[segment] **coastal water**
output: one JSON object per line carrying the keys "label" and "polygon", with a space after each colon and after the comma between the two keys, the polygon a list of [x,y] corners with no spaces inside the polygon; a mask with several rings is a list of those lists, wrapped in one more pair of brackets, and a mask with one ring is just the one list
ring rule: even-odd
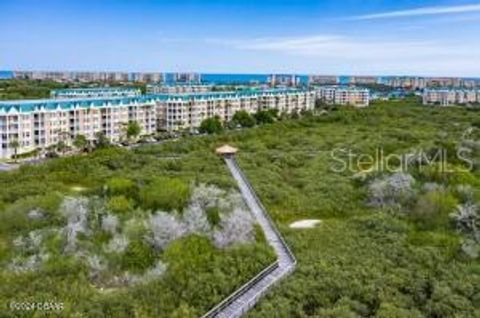
{"label": "coastal water", "polygon": [[9,79],[13,78],[13,72],[9,71],[0,71],[0,79]]}
{"label": "coastal water", "polygon": [[[206,83],[215,84],[234,84],[267,83],[268,81],[269,74],[221,74],[205,73],[201,75],[202,82]],[[9,79],[13,78],[13,71],[0,71],[0,79]],[[298,75],[301,83],[307,83],[309,77],[305,75]]]}

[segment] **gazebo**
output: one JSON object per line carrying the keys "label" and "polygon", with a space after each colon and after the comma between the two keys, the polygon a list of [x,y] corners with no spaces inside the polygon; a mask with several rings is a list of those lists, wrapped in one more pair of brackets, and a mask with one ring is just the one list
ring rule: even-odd
{"label": "gazebo", "polygon": [[216,154],[227,157],[235,155],[237,153],[238,149],[226,144],[216,149]]}

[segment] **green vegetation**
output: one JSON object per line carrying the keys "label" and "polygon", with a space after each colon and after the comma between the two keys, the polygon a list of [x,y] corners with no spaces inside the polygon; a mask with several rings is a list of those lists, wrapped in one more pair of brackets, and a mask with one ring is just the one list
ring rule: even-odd
{"label": "green vegetation", "polygon": [[136,121],[130,121],[127,126],[126,130],[126,134],[128,139],[135,138],[139,136],[141,132],[141,128],[138,122]]}
{"label": "green vegetation", "polygon": [[208,118],[202,121],[199,130],[200,133],[215,134],[221,133],[224,129],[221,121],[219,117],[215,115],[215,117]]}
{"label": "green vegetation", "polygon": [[181,210],[186,203],[190,195],[189,192],[189,186],[184,182],[176,178],[167,178],[157,177],[147,186],[142,189],[140,193],[140,201],[144,208],[155,210]]}
{"label": "green vegetation", "polygon": [[247,112],[243,110],[241,111],[237,111],[234,115],[232,119],[232,122],[236,125],[238,125],[245,128],[249,128],[255,126],[256,122],[254,117]]}
{"label": "green vegetation", "polygon": [[141,83],[127,82],[128,83],[116,82],[91,82],[87,83],[83,82],[75,83],[62,83],[53,81],[35,80],[25,80],[10,79],[6,80],[0,80],[0,100],[36,99],[45,98],[50,98],[50,91],[56,89],[74,88],[95,87],[105,87],[103,86],[118,87],[123,86],[139,88],[144,95],[146,91],[146,85]]}
{"label": "green vegetation", "polygon": [[[255,317],[334,317],[480,317],[480,210],[480,153],[478,125],[480,113],[462,108],[428,108],[417,105],[412,98],[402,101],[377,103],[366,109],[335,107],[317,116],[306,112],[294,120],[272,114],[262,114],[257,122],[268,123],[277,116],[273,124],[205,136],[184,138],[159,145],[146,145],[131,152],[111,147],[84,156],[56,159],[37,167],[25,166],[18,171],[0,174],[0,294],[2,304],[12,300],[61,299],[66,305],[65,315],[82,314],[86,316],[197,317],[272,261],[273,254],[256,232],[257,241],[219,249],[234,236],[248,242],[248,235],[214,235],[225,221],[220,206],[208,204],[207,199],[235,186],[222,161],[213,154],[215,148],[226,142],[239,148],[238,160],[298,259],[297,270],[273,289],[248,316]],[[110,276],[99,276],[92,269],[72,256],[54,254],[55,259],[34,273],[12,274],[7,267],[12,264],[14,240],[46,226],[65,227],[65,216],[59,213],[65,205],[65,195],[89,199],[94,218],[88,220],[91,228],[100,228],[93,237],[79,232],[77,247],[106,259],[112,276],[128,272],[135,278],[158,277],[145,284],[108,287]],[[113,241],[120,232],[130,238],[120,260],[100,247]],[[397,169],[402,162],[401,154],[409,154],[405,170],[389,172],[381,169],[377,155],[380,148],[384,156],[391,155],[390,166]],[[47,251],[61,251],[66,242],[51,233],[42,245]],[[288,224],[303,219],[321,219],[322,223],[311,229],[291,229]],[[208,227],[211,235],[193,234],[167,240],[160,233],[177,236],[176,229],[197,225],[190,233],[205,233],[203,227]],[[206,203],[205,213],[198,216],[192,198]],[[351,169],[338,170],[339,159],[352,159]],[[439,150],[446,150],[446,164],[435,158]],[[3,306],[0,316],[12,314]],[[72,187],[85,189],[79,195]],[[23,258],[33,252],[26,248]],[[462,160],[457,151],[470,160]]]}
{"label": "green vegetation", "polygon": [[54,89],[61,89],[70,87],[68,84],[54,82],[52,81],[24,80],[0,80],[0,100],[32,99],[45,98],[50,98],[50,91]]}
{"label": "green vegetation", "polygon": [[77,316],[94,317],[127,317],[136,315],[140,317],[198,317],[273,261],[273,253],[256,227],[252,228],[250,220],[244,228],[237,226],[238,213],[228,212],[228,209],[242,209],[241,217],[249,216],[245,207],[239,207],[238,196],[230,193],[236,187],[223,163],[210,149],[197,150],[189,149],[188,143],[171,143],[161,147],[147,146],[131,151],[110,147],[82,156],[54,159],[38,166],[25,166],[16,171],[0,174],[0,317],[12,317],[17,314],[8,308],[11,301],[34,302],[51,301],[64,303],[64,311],[54,313],[67,317]]}
{"label": "green vegetation", "polygon": [[85,151],[88,145],[88,141],[85,135],[79,134],[77,135],[76,135],[73,141],[73,143],[74,147],[78,149],[80,151]]}

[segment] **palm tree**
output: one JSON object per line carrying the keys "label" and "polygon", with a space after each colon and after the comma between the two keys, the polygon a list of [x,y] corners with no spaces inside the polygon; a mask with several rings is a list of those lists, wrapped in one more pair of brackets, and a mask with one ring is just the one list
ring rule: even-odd
{"label": "palm tree", "polygon": [[9,147],[14,149],[14,161],[17,162],[17,160],[18,148],[20,147],[20,143],[19,143],[18,139],[14,138],[16,139],[11,140],[9,144]]}
{"label": "palm tree", "polygon": [[118,123],[119,137],[119,141],[122,142],[126,137],[128,140],[127,133],[128,127],[128,123],[124,122],[120,122]]}

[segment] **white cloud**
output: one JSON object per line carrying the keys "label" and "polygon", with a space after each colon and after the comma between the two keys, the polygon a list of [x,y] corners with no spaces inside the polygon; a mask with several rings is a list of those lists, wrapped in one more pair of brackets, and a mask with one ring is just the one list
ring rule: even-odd
{"label": "white cloud", "polygon": [[207,39],[208,43],[227,47],[246,52],[263,52],[258,55],[270,68],[279,67],[274,61],[281,61],[286,69],[307,70],[307,74],[319,69],[323,72],[350,74],[407,74],[430,75],[463,75],[474,76],[480,74],[478,63],[480,59],[480,44],[473,41],[464,41],[453,39],[446,39],[441,41],[429,40],[418,40],[371,37],[359,37],[323,34],[307,36],[291,37],[280,37],[241,39]]}
{"label": "white cloud", "polygon": [[353,20],[364,20],[379,19],[390,18],[409,17],[418,16],[437,15],[452,14],[463,13],[480,12],[480,4],[473,4],[469,5],[449,6],[440,6],[424,7],[415,9],[394,11],[371,14],[357,16],[350,18]]}
{"label": "white cloud", "polygon": [[229,40],[209,39],[210,43],[220,44],[244,50],[266,51],[294,55],[316,57],[325,57],[365,59],[398,59],[446,56],[457,55],[455,56],[475,55],[479,58],[480,50],[480,46],[473,42],[447,43],[445,40],[440,43],[434,41],[406,40],[387,40],[376,38],[357,38],[344,36],[328,35],[314,35],[310,36],[275,38],[257,38],[251,39]]}

